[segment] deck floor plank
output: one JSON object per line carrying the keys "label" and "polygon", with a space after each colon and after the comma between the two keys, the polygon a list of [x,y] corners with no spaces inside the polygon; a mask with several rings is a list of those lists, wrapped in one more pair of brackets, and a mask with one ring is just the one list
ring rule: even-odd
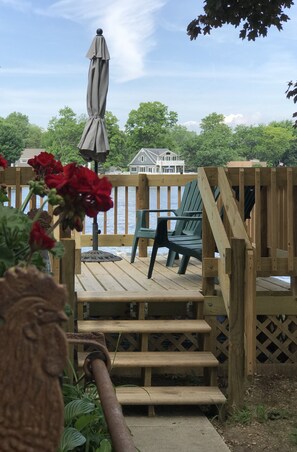
{"label": "deck floor plank", "polygon": [[[108,298],[109,292],[113,297],[115,293],[123,294],[134,293],[143,294],[160,293],[160,295],[171,292],[172,296],[177,293],[179,294],[196,291],[201,291],[202,285],[202,271],[201,262],[195,259],[191,260],[185,275],[178,275],[178,261],[170,268],[166,267],[166,256],[158,255],[152,279],[147,279],[147,274],[150,258],[137,258],[133,264],[130,264],[130,257],[124,254],[121,261],[96,263],[82,263],[81,268],[81,274],[76,275],[76,290],[79,292],[98,292],[103,294]],[[261,277],[257,279],[257,291],[265,292],[270,291],[289,291],[289,283],[280,279],[272,277],[268,278]]]}
{"label": "deck floor plank", "polygon": [[[137,281],[135,274],[132,269],[132,264],[130,267],[130,271],[128,271],[122,268],[117,264],[122,261],[116,261],[111,263],[109,262],[103,262],[99,265],[101,265],[108,270],[110,269],[110,272],[123,288],[124,290],[129,291],[140,291],[144,290],[144,286],[143,288]],[[110,263],[111,264],[113,264],[113,268],[111,269]]]}
{"label": "deck floor plank", "polygon": [[96,279],[100,282],[106,292],[110,290],[112,291],[116,290],[123,291],[124,289],[122,285],[115,279],[113,274],[110,274],[109,269],[95,262],[89,262],[91,263],[86,263],[87,268],[89,269]]}
{"label": "deck floor plank", "polygon": [[136,265],[129,263],[127,260],[123,259],[122,261],[118,261],[114,263],[124,271],[129,274],[137,281],[137,283],[141,285],[144,291],[155,290],[163,291],[165,288],[157,284],[155,280],[150,279],[150,281],[147,277],[147,275],[144,270],[145,268],[147,272],[147,265],[143,264],[140,264],[144,266],[139,266],[139,262],[136,262]]}
{"label": "deck floor plank", "polygon": [[81,269],[81,273],[77,275],[76,276],[76,277],[80,284],[84,289],[86,291],[92,291],[96,290],[97,291],[104,292],[104,289],[100,283],[94,276],[90,271],[87,266],[83,263],[82,262]]}
{"label": "deck floor plank", "polygon": [[[191,281],[191,278],[185,277],[185,275],[178,275],[178,266],[172,267],[166,267],[166,259],[163,258],[161,261],[157,261],[154,268],[154,272],[151,280],[157,284],[162,288],[166,290],[170,289],[183,290],[191,290],[196,289],[200,290],[202,285],[197,277],[195,278],[195,282]],[[134,266],[142,272],[146,280],[146,281],[150,281],[147,278],[149,259],[145,258],[146,259],[137,259],[134,264],[129,264]]]}

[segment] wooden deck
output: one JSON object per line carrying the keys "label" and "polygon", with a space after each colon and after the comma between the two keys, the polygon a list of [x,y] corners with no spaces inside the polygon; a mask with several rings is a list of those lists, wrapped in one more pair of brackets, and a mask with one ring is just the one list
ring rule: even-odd
{"label": "wooden deck", "polygon": [[[170,298],[182,301],[186,299],[193,302],[197,297],[201,297],[202,281],[202,263],[195,259],[191,259],[187,271],[185,275],[179,275],[177,262],[172,268],[166,267],[166,256],[159,256],[156,262],[152,279],[147,279],[147,274],[149,262],[149,258],[137,258],[133,264],[130,264],[130,256],[124,254],[121,261],[94,263],[82,263],[81,270],[81,274],[76,275],[76,290],[80,298],[87,297],[89,301],[93,296],[99,296],[106,299],[116,299],[119,301],[141,301],[142,298],[148,301],[166,301]],[[289,283],[273,277],[267,278],[257,278],[257,292],[273,292],[289,291]]]}

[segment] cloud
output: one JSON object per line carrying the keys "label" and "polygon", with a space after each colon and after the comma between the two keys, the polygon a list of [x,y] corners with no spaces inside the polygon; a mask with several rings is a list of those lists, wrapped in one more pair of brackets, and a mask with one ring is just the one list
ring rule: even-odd
{"label": "cloud", "polygon": [[189,121],[183,122],[181,125],[186,127],[188,130],[198,132],[200,131],[200,121],[197,121],[191,120]]}
{"label": "cloud", "polygon": [[[225,115],[224,118],[224,123],[231,127],[235,127],[238,125],[248,125],[259,124],[261,121],[261,114],[257,112],[245,115],[240,113],[234,114]],[[185,126],[188,130],[197,132],[198,134],[200,131],[200,121],[190,120],[183,122],[181,125]]]}
{"label": "cloud", "polygon": [[155,44],[153,37],[155,29],[155,15],[165,4],[168,0],[60,0],[53,3],[52,5],[45,9],[40,8],[36,9],[37,13],[56,17],[60,17],[86,24],[91,31],[95,32],[99,25],[103,28],[108,47],[113,61],[111,77],[121,82],[136,79],[142,77],[145,73],[145,58],[148,53]]}
{"label": "cloud", "polygon": [[257,112],[250,115],[244,115],[239,113],[237,114],[233,114],[225,115],[224,119],[224,123],[228,125],[229,126],[234,127],[238,125],[249,125],[257,123],[259,123],[261,119],[261,114]]}
{"label": "cloud", "polygon": [[224,117],[224,123],[230,126],[232,126],[241,125],[246,123],[244,116],[241,114],[230,114]]}

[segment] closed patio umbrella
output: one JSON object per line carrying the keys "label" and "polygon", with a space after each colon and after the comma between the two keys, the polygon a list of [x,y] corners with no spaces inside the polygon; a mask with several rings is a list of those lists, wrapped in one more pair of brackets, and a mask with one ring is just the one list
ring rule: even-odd
{"label": "closed patio umbrella", "polygon": [[105,39],[102,34],[102,29],[98,29],[97,34],[93,40],[90,48],[86,56],[90,59],[88,78],[87,97],[87,109],[89,117],[86,124],[80,141],[78,147],[82,156],[89,161],[93,160],[96,162],[105,162],[107,156],[109,151],[109,146],[104,117],[105,113],[109,79],[109,62],[110,56]]}
{"label": "closed patio umbrella", "polygon": [[[102,29],[99,28],[86,55],[90,60],[88,77],[87,98],[87,109],[89,117],[87,121],[78,146],[80,152],[84,159],[88,161],[94,161],[94,171],[98,174],[98,162],[104,163],[109,152],[109,146],[104,117],[106,108],[106,104],[109,80],[109,61],[110,57]],[[93,221],[93,229],[92,233],[93,239],[93,252],[83,253],[82,260],[90,261],[109,260],[117,257],[109,253],[98,251],[98,225],[96,216]]]}

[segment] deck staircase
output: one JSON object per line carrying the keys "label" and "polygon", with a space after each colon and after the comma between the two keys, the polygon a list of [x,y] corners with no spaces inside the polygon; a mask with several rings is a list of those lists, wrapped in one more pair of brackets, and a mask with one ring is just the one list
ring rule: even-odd
{"label": "deck staircase", "polygon": [[[153,414],[153,405],[221,405],[225,403],[225,397],[218,387],[217,382],[217,372],[218,362],[214,355],[207,350],[208,338],[212,328],[202,318],[177,320],[173,319],[145,319],[148,311],[148,300],[155,305],[157,300],[157,294],[155,300],[153,294],[137,301],[138,313],[138,319],[120,320],[101,319],[91,320],[82,320],[82,308],[84,303],[98,303],[102,306],[106,302],[100,293],[79,292],[77,299],[79,309],[78,332],[82,333],[101,332],[107,335],[116,333],[121,334],[138,334],[140,339],[139,344],[139,349],[135,351],[118,351],[110,353],[113,369],[119,373],[124,369],[141,369],[141,381],[139,386],[117,386],[116,391],[117,397],[121,405],[146,405],[150,407],[149,413]],[[172,334],[194,334],[199,338],[200,350],[182,351],[149,351],[149,341],[151,335]],[[161,370],[169,374],[184,373],[185,369],[200,370],[200,374],[203,375],[203,386],[153,386],[154,373]],[[128,296],[115,297],[107,303],[129,303],[132,298]],[[202,295],[196,292],[195,296],[192,301],[201,308],[204,300]],[[83,365],[86,353],[79,353],[79,366]],[[183,301],[180,294],[175,300],[189,302],[189,294],[183,296]],[[176,304],[172,302],[170,306]]]}

